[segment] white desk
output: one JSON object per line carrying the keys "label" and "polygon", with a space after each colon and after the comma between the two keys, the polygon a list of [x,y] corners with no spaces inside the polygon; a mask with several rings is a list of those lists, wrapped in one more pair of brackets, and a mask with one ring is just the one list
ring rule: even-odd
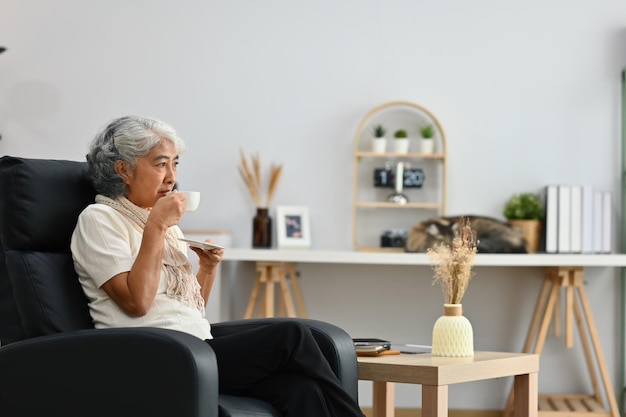
{"label": "white desk", "polygon": [[[291,250],[226,248],[224,261],[254,261],[313,263],[340,264],[348,264],[407,265],[421,265],[428,266],[432,263],[426,253],[376,252],[342,251],[308,250]],[[574,254],[478,254],[476,257],[475,266],[551,267],[566,266],[599,267],[626,267],[626,254],[592,254],[588,255]]]}

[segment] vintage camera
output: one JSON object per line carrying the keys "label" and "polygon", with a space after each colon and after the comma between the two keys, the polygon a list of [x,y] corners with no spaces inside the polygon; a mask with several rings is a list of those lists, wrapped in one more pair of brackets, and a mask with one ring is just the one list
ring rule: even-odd
{"label": "vintage camera", "polygon": [[405,247],[408,234],[408,231],[403,229],[393,229],[382,232],[380,246],[385,247],[403,248]]}

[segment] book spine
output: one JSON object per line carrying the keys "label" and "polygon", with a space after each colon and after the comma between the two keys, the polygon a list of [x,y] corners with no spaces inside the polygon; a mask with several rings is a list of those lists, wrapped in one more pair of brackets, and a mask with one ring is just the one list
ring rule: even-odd
{"label": "book spine", "polygon": [[570,215],[570,249],[572,253],[582,253],[582,242],[582,186],[576,185],[571,186]]}
{"label": "book spine", "polygon": [[593,224],[593,253],[602,253],[602,229],[603,225],[602,220],[602,214],[603,210],[602,207],[603,197],[601,191],[594,191]]}
{"label": "book spine", "polygon": [[558,188],[558,253],[571,253],[571,186],[567,185],[559,185]]}
{"label": "book spine", "polygon": [[582,252],[587,254],[594,253],[593,236],[593,229],[594,215],[593,211],[594,205],[593,198],[594,191],[592,186],[583,186],[582,189]]}
{"label": "book spine", "polygon": [[612,199],[611,193],[606,191],[602,193],[602,253],[612,253]]}
{"label": "book spine", "polygon": [[558,187],[555,185],[548,185],[545,189],[544,203],[545,215],[544,214],[545,222],[545,251],[548,253],[556,253],[558,250]]}

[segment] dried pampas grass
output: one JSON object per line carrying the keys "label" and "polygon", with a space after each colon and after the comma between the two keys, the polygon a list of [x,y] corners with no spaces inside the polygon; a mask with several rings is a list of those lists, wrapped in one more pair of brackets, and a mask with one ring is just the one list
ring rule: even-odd
{"label": "dried pampas grass", "polygon": [[434,276],[433,285],[437,282],[441,284],[445,299],[447,304],[460,304],[471,279],[473,275],[472,269],[477,251],[477,244],[476,233],[471,227],[468,217],[462,217],[459,222],[459,227],[456,231],[451,246],[440,244],[428,249],[427,252],[433,263]]}
{"label": "dried pampas grass", "polygon": [[263,201],[262,194],[262,187],[261,162],[258,153],[254,154],[250,156],[250,162],[248,162],[244,152],[240,148],[240,155],[241,163],[239,167],[239,172],[245,184],[256,207],[269,207],[271,201],[275,193],[282,171],[282,164],[278,165],[272,163],[270,169],[270,174],[265,201]]}

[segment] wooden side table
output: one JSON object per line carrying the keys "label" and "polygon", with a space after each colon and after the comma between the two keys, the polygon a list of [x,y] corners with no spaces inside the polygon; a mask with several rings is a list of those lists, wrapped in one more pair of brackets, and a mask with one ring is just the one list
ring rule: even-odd
{"label": "wooden side table", "polygon": [[468,358],[435,357],[430,354],[405,354],[374,357],[358,357],[358,379],[374,381],[373,412],[374,417],[394,417],[394,383],[422,384],[422,417],[448,417],[448,386],[452,384],[504,377],[514,376],[514,390],[515,396],[513,410],[515,417],[537,417],[538,405],[538,387],[539,355],[533,354],[496,352],[475,352],[475,356]]}

